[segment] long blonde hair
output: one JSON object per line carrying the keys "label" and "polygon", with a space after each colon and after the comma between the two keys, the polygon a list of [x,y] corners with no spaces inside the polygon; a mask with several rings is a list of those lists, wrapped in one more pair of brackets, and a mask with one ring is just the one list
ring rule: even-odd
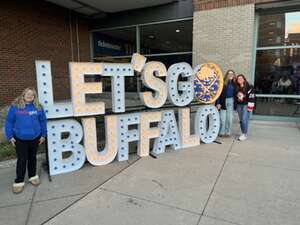
{"label": "long blonde hair", "polygon": [[39,110],[40,110],[42,109],[42,105],[39,103],[37,93],[35,89],[31,87],[29,87],[25,89],[20,96],[19,96],[13,101],[12,105],[13,105],[20,109],[24,109],[25,108],[25,104],[26,104],[24,99],[24,95],[29,91],[32,91],[34,96],[34,98],[33,103],[35,107]]}
{"label": "long blonde hair", "polygon": [[227,71],[224,78],[224,85],[226,85],[227,87],[228,82],[229,78],[228,80],[229,74],[231,71],[233,74],[233,82],[235,82],[236,76],[235,72],[233,71],[235,70],[231,70],[231,69]]}

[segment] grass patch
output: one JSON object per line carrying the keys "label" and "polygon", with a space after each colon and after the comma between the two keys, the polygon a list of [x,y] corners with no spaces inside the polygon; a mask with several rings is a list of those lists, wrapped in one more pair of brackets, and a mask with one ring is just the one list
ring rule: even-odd
{"label": "grass patch", "polygon": [[8,142],[3,142],[5,143],[0,143],[0,161],[6,160],[8,159],[15,158],[16,156],[16,152],[14,147]]}

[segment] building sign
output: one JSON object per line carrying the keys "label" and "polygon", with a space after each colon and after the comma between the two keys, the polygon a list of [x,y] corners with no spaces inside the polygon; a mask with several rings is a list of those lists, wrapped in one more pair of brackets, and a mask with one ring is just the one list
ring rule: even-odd
{"label": "building sign", "polygon": [[105,56],[118,56],[131,55],[134,51],[135,46],[130,43],[130,42],[115,38],[107,36],[103,34],[97,33],[93,33],[93,38],[94,54],[96,57]]}
{"label": "building sign", "polygon": [[[48,150],[50,174],[54,175],[78,170],[82,167],[86,159],[93,165],[97,166],[109,164],[116,158],[120,161],[128,160],[129,142],[137,142],[137,155],[144,157],[148,156],[150,151],[156,154],[164,153],[167,146],[176,151],[189,147],[200,145],[200,140],[205,143],[212,143],[217,137],[220,125],[219,113],[214,105],[207,104],[197,106],[195,118],[191,121],[189,104],[193,101],[194,95],[202,103],[210,103],[218,97],[222,89],[223,83],[223,75],[218,66],[212,63],[199,66],[194,69],[187,63],[175,63],[167,69],[163,63],[155,61],[146,62],[146,57],[134,53],[131,63],[91,63],[73,62],[69,63],[69,67],[71,86],[71,102],[55,103],[53,97],[51,66],[49,61],[36,61],[37,83],[40,102],[44,107],[48,120],[47,124],[48,130]],[[141,72],[142,82],[150,91],[140,92],[140,99],[150,110],[126,114],[124,85],[126,77],[134,76],[134,71]],[[102,93],[102,82],[85,82],[85,76],[90,74],[110,77],[112,89],[112,115],[105,115],[105,102],[86,102],[85,95],[89,94]],[[96,128],[96,117],[104,114],[106,145],[101,151],[97,147],[97,132],[105,132]],[[165,110],[160,109],[165,103],[167,99],[178,108]],[[195,133],[191,134],[190,124],[194,124]],[[63,157],[64,152],[72,152],[68,158]],[[154,146],[150,149],[150,139],[154,139]],[[209,98],[201,97],[209,94]],[[153,123],[158,124],[153,127]]]}

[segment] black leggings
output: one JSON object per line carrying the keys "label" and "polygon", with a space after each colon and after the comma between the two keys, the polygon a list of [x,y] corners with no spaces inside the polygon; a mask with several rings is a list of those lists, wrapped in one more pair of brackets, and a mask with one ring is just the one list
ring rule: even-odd
{"label": "black leggings", "polygon": [[32,177],[36,175],[36,162],[37,162],[36,158],[39,140],[40,137],[37,138],[33,140],[22,140],[15,137],[16,141],[17,164],[16,171],[16,176],[15,183],[19,183],[24,182],[25,175],[26,171],[26,165],[27,163],[28,173],[28,178]]}

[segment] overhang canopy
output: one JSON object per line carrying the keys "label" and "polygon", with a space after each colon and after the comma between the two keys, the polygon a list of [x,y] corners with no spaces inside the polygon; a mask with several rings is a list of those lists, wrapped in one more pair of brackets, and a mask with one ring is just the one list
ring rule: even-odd
{"label": "overhang canopy", "polygon": [[178,1],[179,0],[125,0],[119,1],[121,0],[44,0],[50,2],[86,15],[91,16],[99,14],[113,13],[118,12],[135,9],[148,7],[161,5]]}

